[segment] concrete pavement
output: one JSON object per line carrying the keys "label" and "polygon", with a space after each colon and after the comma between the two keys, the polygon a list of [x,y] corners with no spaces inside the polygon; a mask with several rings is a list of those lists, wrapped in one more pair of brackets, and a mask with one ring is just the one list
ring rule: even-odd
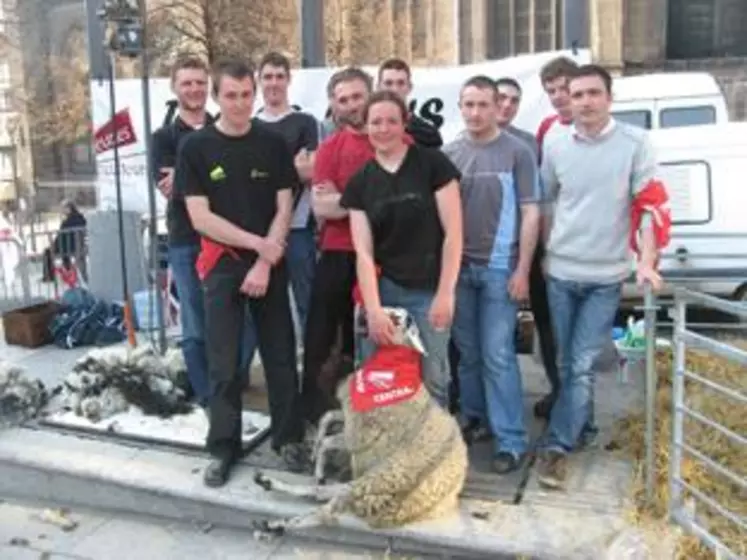
{"label": "concrete pavement", "polygon": [[[17,503],[0,503],[0,557],[4,560],[254,560],[365,560],[404,559],[383,549],[379,551],[365,551],[351,547],[331,546],[286,539],[269,542],[257,541],[248,532],[205,525],[171,522],[144,516],[115,516],[91,510],[79,509],[70,510],[68,517],[78,523],[77,528],[67,532],[57,526],[40,520],[45,507],[41,504]],[[412,555],[407,560],[417,560]]]}

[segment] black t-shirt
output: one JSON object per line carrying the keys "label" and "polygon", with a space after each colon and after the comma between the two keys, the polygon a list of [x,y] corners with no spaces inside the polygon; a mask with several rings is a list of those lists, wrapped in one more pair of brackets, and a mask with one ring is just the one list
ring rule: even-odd
{"label": "black t-shirt", "polygon": [[175,188],[183,196],[204,196],[208,198],[211,211],[244,230],[260,236],[266,236],[277,211],[276,196],[279,190],[292,189],[299,181],[292,156],[284,140],[280,135],[259,126],[252,126],[248,133],[242,136],[229,136],[219,131],[213,124],[188,136],[182,144],[176,168]]}
{"label": "black t-shirt", "polygon": [[460,172],[441,151],[414,145],[409,148],[400,168],[392,174],[373,159],[350,179],[341,199],[341,206],[348,209],[365,211],[371,227],[375,262],[382,268],[382,275],[406,288],[425,289],[436,289],[440,275],[444,234],[437,208],[435,192],[453,180],[460,178]]}
{"label": "black t-shirt", "polygon": [[[155,183],[161,179],[160,169],[164,167],[175,167],[176,163],[178,150],[185,137],[196,130],[178,116],[171,124],[161,127],[153,133],[152,149],[155,175]],[[175,246],[195,244],[199,242],[199,235],[194,229],[189,218],[183,199],[173,191],[167,205],[167,226],[170,244]],[[213,123],[213,118],[209,113],[206,117],[206,124]]]}
{"label": "black t-shirt", "polygon": [[[282,135],[294,157],[303,147],[311,153],[317,149],[319,141],[319,124],[312,115],[294,110],[277,119],[273,118],[261,111],[254,120],[256,122],[272,131]],[[300,183],[294,186],[294,202],[298,202],[304,186]]]}

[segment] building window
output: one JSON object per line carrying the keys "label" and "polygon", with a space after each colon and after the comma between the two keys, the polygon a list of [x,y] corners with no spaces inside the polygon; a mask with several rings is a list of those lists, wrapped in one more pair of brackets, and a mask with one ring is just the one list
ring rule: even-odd
{"label": "building window", "polygon": [[673,128],[678,127],[711,124],[716,123],[716,111],[713,106],[707,105],[708,106],[684,107],[663,109],[660,113],[660,124],[661,128]]}
{"label": "building window", "polygon": [[7,90],[3,91],[0,91],[0,112],[11,112],[13,109],[13,97],[11,92]]}
{"label": "building window", "polygon": [[742,0],[668,0],[667,45],[667,57],[674,59],[690,59],[732,56],[747,56],[747,35],[744,31],[747,27],[747,3]]}
{"label": "building window", "polygon": [[10,79],[10,65],[6,62],[2,62],[4,63],[0,63],[0,89],[7,89],[11,86]]}
{"label": "building window", "polygon": [[71,145],[70,149],[72,164],[75,166],[87,166],[93,163],[94,157],[93,146],[90,138],[85,138]]}

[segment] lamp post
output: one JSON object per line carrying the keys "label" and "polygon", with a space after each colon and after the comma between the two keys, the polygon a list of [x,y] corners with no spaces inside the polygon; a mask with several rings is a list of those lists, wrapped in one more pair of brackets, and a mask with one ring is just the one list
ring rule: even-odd
{"label": "lamp post", "polygon": [[[114,167],[120,237],[120,249],[126,309],[129,304],[129,295],[127,285],[123,225],[121,182],[117,139],[116,120],[114,61],[117,54],[130,58],[140,58],[146,156],[146,178],[148,189],[150,217],[149,225],[150,249],[150,267],[152,271],[153,294],[158,294],[157,253],[156,201],[153,164],[152,160],[149,76],[149,58],[145,44],[146,30],[146,11],[145,0],[107,0],[97,14],[110,30],[109,38],[104,43],[104,49],[108,50],[111,113],[114,139]],[[159,329],[159,350],[165,353],[166,346],[164,312],[161,298],[155,295],[156,316]],[[134,343],[134,335],[130,333],[130,343]]]}

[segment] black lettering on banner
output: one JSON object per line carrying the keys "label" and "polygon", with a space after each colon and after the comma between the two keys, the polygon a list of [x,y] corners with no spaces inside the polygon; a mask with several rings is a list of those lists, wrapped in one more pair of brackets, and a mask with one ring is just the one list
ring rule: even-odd
{"label": "black lettering on banner", "polygon": [[444,105],[443,100],[437,97],[432,97],[423,102],[418,111],[418,100],[416,99],[411,100],[409,104],[409,109],[411,113],[416,114],[421,118],[428,122],[438,129],[441,129],[444,123],[444,118],[439,114],[443,111]]}

